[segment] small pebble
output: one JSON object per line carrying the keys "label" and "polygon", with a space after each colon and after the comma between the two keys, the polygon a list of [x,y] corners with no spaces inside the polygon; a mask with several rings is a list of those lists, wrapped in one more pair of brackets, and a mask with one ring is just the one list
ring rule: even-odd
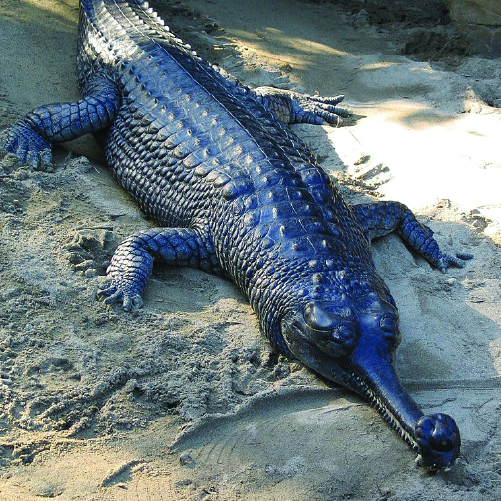
{"label": "small pebble", "polygon": [[88,278],[93,278],[99,275],[96,269],[92,268],[85,270],[85,277]]}
{"label": "small pebble", "polygon": [[193,467],[195,463],[194,459],[192,458],[190,454],[186,453],[182,453],[179,458],[181,465]]}
{"label": "small pebble", "polygon": [[367,163],[370,159],[370,155],[364,154],[356,161],[355,161],[354,165],[361,165]]}

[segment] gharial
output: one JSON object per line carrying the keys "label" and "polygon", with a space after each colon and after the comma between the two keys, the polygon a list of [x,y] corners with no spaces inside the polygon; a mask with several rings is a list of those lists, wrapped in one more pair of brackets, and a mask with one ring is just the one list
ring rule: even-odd
{"label": "gharial", "polygon": [[102,133],[107,162],[119,182],[160,226],[135,233],[119,245],[106,272],[110,281],[98,293],[107,303],[122,302],[125,311],[141,306],[141,297],[156,258],[174,265],[186,265],[228,277],[245,292],[259,320],[262,331],[279,352],[299,360],[324,377],[347,387],[363,396],[418,454],[418,463],[433,470],[450,468],[460,453],[460,433],[454,420],[444,413],[425,415],[400,383],[394,368],[395,351],[400,339],[397,308],[389,290],[376,271],[370,249],[370,240],[394,231],[433,266],[444,271],[450,266],[462,267],[469,254],[447,255],[441,251],[429,228],[420,223],[409,209],[396,201],[348,205],[300,139],[286,125],[295,123],[334,124],[348,111],[337,107],[343,96],[322,98],[266,87],[251,90],[201,58],[168,30],[158,15],[142,0],[81,0],[77,56],[77,77],[81,100],[38,107],[2,133],[2,149],[36,168],[51,162],[52,144],[71,140],[87,133]]}

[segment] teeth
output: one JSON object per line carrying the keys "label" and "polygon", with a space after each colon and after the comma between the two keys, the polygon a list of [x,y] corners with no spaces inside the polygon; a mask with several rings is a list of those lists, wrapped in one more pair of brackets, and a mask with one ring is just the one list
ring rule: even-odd
{"label": "teeth", "polygon": [[422,458],[421,454],[418,454],[415,460],[415,461],[418,465],[420,462],[421,464]]}
{"label": "teeth", "polygon": [[[419,450],[419,446],[412,436],[402,427],[398,419],[385,405],[367,385],[359,376],[355,376],[357,380],[362,387],[369,401],[380,414],[383,418],[397,433],[400,437],[412,447],[415,451]],[[418,456],[420,460],[422,456]]]}

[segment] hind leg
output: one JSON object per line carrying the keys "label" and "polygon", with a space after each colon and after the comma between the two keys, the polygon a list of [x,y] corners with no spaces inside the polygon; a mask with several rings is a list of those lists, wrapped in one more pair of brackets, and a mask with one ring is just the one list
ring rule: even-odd
{"label": "hind leg", "polygon": [[336,126],[340,124],[340,117],[346,117],[351,115],[351,111],[337,106],[344,98],[343,95],[331,97],[312,96],[291,91],[273,88],[274,87],[259,87],[254,90],[259,100],[280,120],[286,124],[306,123],[318,125],[332,125]]}
{"label": "hind leg", "polygon": [[358,222],[369,240],[383,236],[394,231],[412,248],[427,260],[433,266],[444,272],[451,266],[464,267],[464,261],[474,258],[471,254],[459,253],[455,256],[451,256],[441,251],[437,242],[433,237],[433,230],[418,221],[412,212],[403,203],[391,202],[377,202],[353,205],[351,208]]}

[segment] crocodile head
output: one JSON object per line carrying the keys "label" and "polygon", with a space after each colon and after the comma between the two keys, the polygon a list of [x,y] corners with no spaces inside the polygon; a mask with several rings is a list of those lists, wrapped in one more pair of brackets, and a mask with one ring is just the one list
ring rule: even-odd
{"label": "crocodile head", "polygon": [[319,299],[307,299],[301,304],[296,303],[282,318],[281,331],[285,343],[294,356],[321,375],[353,390],[365,397],[390,425],[418,454],[416,461],[431,470],[449,469],[458,457],[460,446],[460,437],[457,425],[450,416],[443,414],[425,415],[402,386],[394,369],[395,352],[400,340],[397,309],[389,293],[368,292],[356,297],[343,294],[334,301]]}

